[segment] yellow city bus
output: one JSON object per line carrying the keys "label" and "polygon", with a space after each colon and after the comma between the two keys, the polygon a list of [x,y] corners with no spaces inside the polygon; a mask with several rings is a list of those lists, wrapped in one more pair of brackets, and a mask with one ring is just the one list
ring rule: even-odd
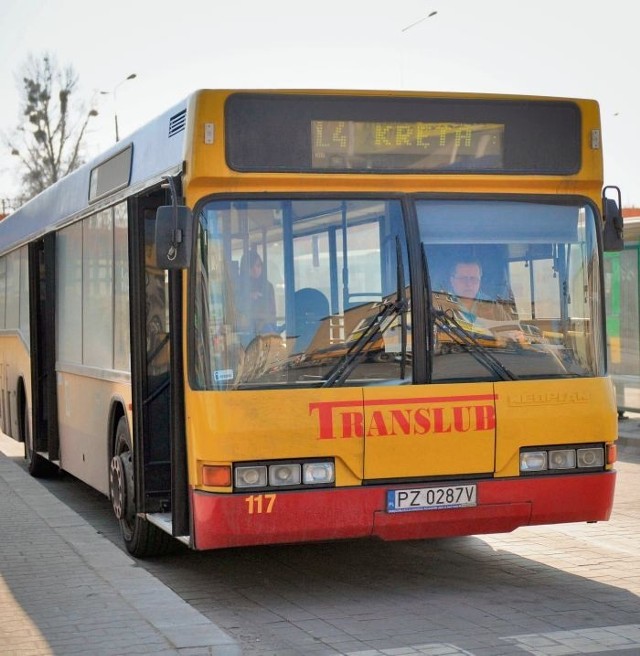
{"label": "yellow city bus", "polygon": [[[195,549],[356,538],[417,539],[510,531],[525,525],[608,520],[614,496],[617,422],[615,396],[606,370],[602,252],[621,247],[613,209],[604,197],[599,110],[594,100],[497,95],[371,91],[200,90],[23,206],[0,223],[0,408],[3,431],[24,443],[29,472],[38,477],[65,470],[111,498],[127,549],[138,557],[164,552],[176,539]],[[459,309],[452,266],[459,261],[477,264],[477,317]]]}

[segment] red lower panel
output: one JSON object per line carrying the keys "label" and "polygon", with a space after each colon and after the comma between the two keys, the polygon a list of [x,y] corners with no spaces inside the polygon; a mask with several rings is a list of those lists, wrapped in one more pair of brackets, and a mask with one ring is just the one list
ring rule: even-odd
{"label": "red lower panel", "polygon": [[258,494],[215,494],[191,490],[195,549],[206,549],[274,543],[302,542],[375,536],[387,540],[419,539],[511,531],[520,526],[541,524],[605,520],[609,518],[613,501],[616,473],[612,472],[499,480],[477,481],[478,505],[474,507],[390,513],[385,510],[387,490],[408,487],[403,485],[296,491]]}

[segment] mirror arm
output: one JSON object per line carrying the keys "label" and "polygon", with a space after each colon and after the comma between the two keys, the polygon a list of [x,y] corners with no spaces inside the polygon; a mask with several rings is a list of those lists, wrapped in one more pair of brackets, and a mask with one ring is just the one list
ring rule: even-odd
{"label": "mirror arm", "polygon": [[179,246],[183,240],[183,235],[182,231],[178,226],[178,199],[177,188],[175,180],[172,176],[163,176],[165,181],[161,186],[170,190],[171,204],[173,210],[174,224],[174,228],[166,257],[168,261],[173,262],[177,255]]}

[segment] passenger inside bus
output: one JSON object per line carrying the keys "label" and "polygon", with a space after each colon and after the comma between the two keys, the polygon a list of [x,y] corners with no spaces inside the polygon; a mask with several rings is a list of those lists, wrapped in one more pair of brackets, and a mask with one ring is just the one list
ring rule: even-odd
{"label": "passenger inside bus", "polygon": [[267,278],[262,259],[256,250],[252,249],[243,256],[240,265],[240,277],[237,302],[239,329],[247,343],[257,335],[276,332],[276,309],[274,288]]}

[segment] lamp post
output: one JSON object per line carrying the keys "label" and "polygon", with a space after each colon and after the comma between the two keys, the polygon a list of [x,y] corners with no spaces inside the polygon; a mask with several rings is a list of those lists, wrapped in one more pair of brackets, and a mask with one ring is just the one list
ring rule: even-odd
{"label": "lamp post", "polygon": [[[437,15],[438,13],[435,9],[429,13],[418,20],[408,25],[401,29],[401,33],[405,33],[412,28],[426,20],[431,18]],[[404,36],[403,39],[403,43],[400,50],[400,55],[401,59],[400,66],[400,70],[401,86],[404,88],[405,49],[404,42]]]}
{"label": "lamp post", "polygon": [[438,13],[438,12],[434,10],[427,15],[415,22],[401,29],[403,30],[400,31],[404,32],[417,25],[425,20],[434,16]]}
{"label": "lamp post", "polygon": [[119,140],[118,117],[117,116],[117,101],[116,92],[119,87],[127,81],[133,79],[137,77],[135,73],[132,73],[114,87],[112,91],[100,91],[100,94],[105,95],[111,94],[113,97],[114,113],[115,135],[115,139],[117,143]]}

